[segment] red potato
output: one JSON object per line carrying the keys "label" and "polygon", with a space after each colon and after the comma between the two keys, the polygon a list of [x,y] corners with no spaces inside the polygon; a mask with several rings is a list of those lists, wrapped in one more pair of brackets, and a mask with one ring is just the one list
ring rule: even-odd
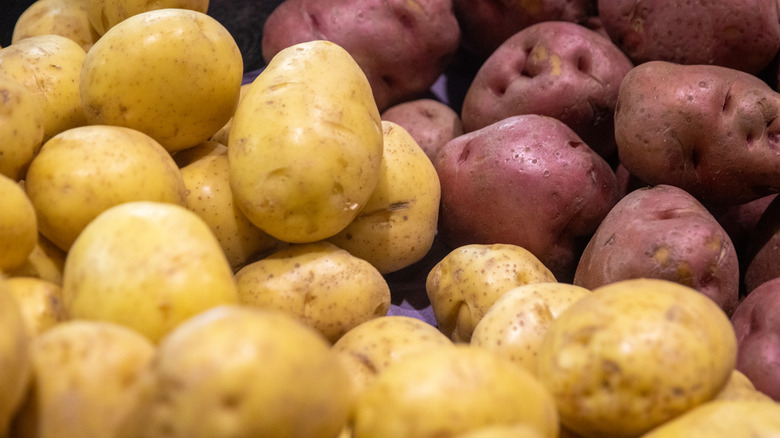
{"label": "red potato", "polygon": [[780,198],[776,197],[767,206],[755,226],[746,237],[743,273],[743,280],[745,292],[749,293],[764,283],[780,276]]}
{"label": "red potato", "polygon": [[452,9],[452,0],[286,0],[273,11],[264,24],[262,46],[263,55],[266,62],[282,49],[297,43],[323,39],[336,43],[348,51],[364,71],[372,87],[380,112],[397,103],[419,97],[431,87],[449,64],[460,44],[460,27]]}
{"label": "red potato", "polygon": [[780,278],[775,278],[760,285],[750,292],[737,308],[731,318],[738,344],[738,353],[736,369],[743,373],[759,391],[769,396],[776,401],[780,402],[780,315],[777,311],[780,306]]}
{"label": "red potato", "polygon": [[439,233],[443,241],[454,247],[472,243],[506,243],[521,246],[533,254],[563,283],[571,279],[582,249],[601,221],[619,198],[615,174],[605,160],[590,148],[566,125],[554,118],[537,115],[521,115],[512,117],[453,139],[442,148],[434,161],[441,183],[441,204],[439,220]]}
{"label": "red potato", "polygon": [[389,108],[381,114],[382,120],[391,121],[405,128],[432,161],[440,150],[447,142],[464,133],[462,122],[458,113],[446,104],[437,100],[428,98],[422,98],[400,103]]}
{"label": "red potato", "polygon": [[564,21],[584,24],[590,22],[592,18],[597,16],[596,0],[547,0],[529,1],[507,0],[451,0],[461,26],[463,35],[463,44],[465,48],[479,57],[486,58],[505,41],[519,31],[534,24],[549,21]]}
{"label": "red potato", "polygon": [[579,24],[559,21],[548,21],[529,26],[510,37],[482,64],[466,94],[461,115],[464,128],[467,132],[484,127],[510,116],[522,114],[538,114],[557,118],[569,126],[593,149],[605,158],[611,157],[616,150],[613,117],[621,80],[634,65],[609,39]]}
{"label": "red potato", "polygon": [[768,66],[780,47],[780,26],[778,22],[778,4],[776,0],[720,0],[698,1],[658,0],[639,2],[633,0],[598,0],[599,17],[606,32],[617,45],[637,64],[653,60],[658,60],[684,64],[711,64],[737,69],[753,74],[758,73]]}
{"label": "red potato", "polygon": [[672,281],[695,289],[709,297],[729,315],[733,312],[739,297],[739,265],[736,251],[729,236],[703,204],[682,189],[666,184],[635,190],[622,198],[603,220],[583,252],[574,277],[574,284],[591,290],[601,286],[623,280],[639,278],[654,278]]}
{"label": "red potato", "polygon": [[620,88],[615,115],[615,134],[620,161],[631,174],[650,185],[667,184],[682,188],[706,204],[742,204],[780,191],[780,95],[757,77],[737,70],[711,65],[683,65],[660,61],[652,61],[634,67],[625,77]]}

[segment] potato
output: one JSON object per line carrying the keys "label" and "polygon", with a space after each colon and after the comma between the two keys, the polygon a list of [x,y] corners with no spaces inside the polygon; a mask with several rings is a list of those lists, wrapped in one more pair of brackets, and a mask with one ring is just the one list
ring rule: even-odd
{"label": "potato", "polygon": [[285,0],[270,14],[263,27],[262,52],[267,63],[283,49],[301,43],[316,40],[328,40],[344,48],[355,60],[367,77],[380,112],[400,102],[421,97],[445,70],[458,48],[460,41],[460,28],[449,0]]}
{"label": "potato", "polygon": [[757,390],[767,395],[776,401],[780,401],[780,343],[780,322],[776,315],[776,309],[780,302],[780,278],[772,278],[751,290],[738,306],[731,318],[737,338],[738,346],[738,355],[736,368],[746,376]]}
{"label": "potato", "polygon": [[3,104],[0,108],[0,157],[0,174],[17,181],[22,180],[30,163],[41,147],[43,138],[43,109],[36,95],[11,77],[0,74],[0,93]]}
{"label": "potato", "polygon": [[12,420],[23,402],[30,378],[30,337],[27,333],[23,315],[16,301],[6,285],[4,275],[0,272],[0,365],[2,369],[0,376],[0,421],[0,436],[10,436],[9,429]]}
{"label": "potato", "polygon": [[231,118],[238,102],[243,72],[243,63],[239,49],[229,32],[217,21],[204,13],[187,9],[168,8],[143,12],[128,18],[105,33],[92,47],[84,60],[79,82],[80,95],[84,113],[89,123],[125,126],[146,133],[172,152],[192,147],[210,138]]}
{"label": "potato", "polygon": [[18,267],[7,271],[8,277],[18,277],[22,276],[38,278],[48,281],[61,286],[66,253],[43,236],[38,233],[35,246],[26,260]]}
{"label": "potato", "polygon": [[66,37],[77,43],[86,53],[100,36],[90,22],[88,12],[88,0],[36,0],[31,2],[18,18],[14,26],[11,40],[12,44],[32,36],[52,34]]}
{"label": "potato", "polygon": [[570,306],[550,325],[540,346],[537,366],[539,379],[553,395],[563,424],[575,433],[585,437],[635,437],[715,397],[726,384],[735,366],[737,346],[735,333],[727,316],[714,302],[695,290],[677,283],[659,279],[635,279],[621,281],[597,288]]}
{"label": "potato", "polygon": [[438,328],[454,342],[470,342],[474,329],[490,308],[500,297],[515,287],[527,284],[556,281],[554,274],[531,253],[522,247],[508,244],[471,244],[456,248],[450,252],[430,270],[426,280],[426,290]]}
{"label": "potato", "polygon": [[229,181],[227,149],[223,145],[222,152],[201,158],[181,168],[181,174],[186,190],[185,206],[201,217],[209,226],[217,238],[234,272],[248,263],[255,254],[272,251],[282,244],[252,224],[235,204]]}
{"label": "potato", "polygon": [[724,229],[729,235],[740,257],[744,256],[746,243],[766,209],[778,194],[772,194],[741,204],[721,206],[709,206],[708,208]]}
{"label": "potato", "polygon": [[774,150],[780,137],[780,95],[757,77],[737,70],[711,65],[682,65],[661,61],[652,61],[634,67],[625,77],[620,88],[615,115],[615,134],[620,161],[630,173],[650,185],[665,184],[677,186],[689,192],[706,204],[741,204],[780,191],[780,158]]}
{"label": "potato", "polygon": [[442,148],[434,163],[441,182],[441,203],[439,221],[439,233],[443,241],[454,247],[469,244],[505,243],[521,246],[533,254],[563,282],[570,282],[581,252],[600,222],[617,201],[619,196],[616,176],[606,161],[588,146],[566,125],[554,118],[534,114],[514,116],[455,138]]}
{"label": "potato", "polygon": [[21,185],[12,179],[0,174],[0,211],[4,212],[0,218],[0,272],[5,272],[19,267],[24,264],[35,248],[38,235],[36,213],[32,202]]}
{"label": "potato", "polygon": [[728,234],[706,208],[690,194],[679,188],[667,185],[660,185],[636,190],[623,197],[603,220],[583,252],[573,279],[575,284],[591,290],[613,282],[641,277],[662,279],[679,283],[697,290],[712,300],[729,315],[734,311],[739,298],[740,276],[738,255]]}
{"label": "potato", "polygon": [[734,368],[727,383],[715,397],[713,400],[739,400],[762,401],[772,401],[772,398],[755,388],[753,384],[746,375],[737,369]]}
{"label": "potato", "polygon": [[744,438],[777,436],[780,432],[780,404],[764,401],[720,400],[705,403],[662,425],[645,434],[642,438],[677,438],[697,436],[705,436],[709,438]]}
{"label": "potato", "polygon": [[150,374],[153,390],[151,399],[140,409],[135,426],[140,428],[139,436],[151,438],[209,438],[233,436],[295,438],[318,438],[335,437],[345,425],[353,398],[348,375],[325,340],[316,331],[283,313],[244,306],[220,306],[188,319],[164,338],[159,347],[157,357]]}
{"label": "potato", "polygon": [[32,380],[27,399],[14,424],[14,436],[18,438],[117,438],[129,414],[141,400],[144,389],[143,374],[155,357],[155,346],[145,337],[135,331],[120,325],[99,321],[78,321],[74,320],[61,323],[37,337],[31,347]]}
{"label": "potato", "polygon": [[744,291],[749,294],[764,283],[780,276],[780,249],[777,244],[780,234],[780,198],[774,198],[766,207],[754,227],[746,237],[743,258],[743,281]]}
{"label": "potato", "polygon": [[613,116],[621,80],[634,65],[609,39],[579,24],[561,21],[546,21],[526,27],[504,41],[480,67],[466,93],[461,113],[464,130],[470,132],[515,115],[526,114],[546,115],[564,122],[590,147],[606,159],[611,159],[616,151]]}
{"label": "potato", "polygon": [[120,22],[135,15],[145,12],[168,8],[184,9],[196,11],[204,14],[208,11],[209,0],[157,0],[152,2],[144,0],[81,0],[86,2],[89,21],[98,34],[102,36],[111,28]]}
{"label": "potato", "polygon": [[524,424],[515,424],[517,425],[489,426],[464,433],[455,435],[458,438],[540,438],[542,435],[531,427]]}
{"label": "potato", "polygon": [[499,297],[487,311],[475,327],[470,341],[471,345],[489,350],[510,360],[536,375],[538,350],[545,333],[554,320],[572,304],[590,293],[588,289],[565,283],[548,282],[544,283],[530,283],[512,288]]}
{"label": "potato", "polygon": [[256,226],[280,240],[292,243],[311,243],[331,237],[345,228],[357,215],[365,205],[379,181],[383,147],[381,120],[365,76],[348,52],[336,44],[325,41],[312,41],[290,47],[279,53],[253,82],[235,113],[230,131],[228,148],[230,183],[237,205]]}
{"label": "potato", "polygon": [[60,35],[47,34],[27,38],[0,49],[0,73],[6,74],[19,82],[36,96],[41,106],[43,114],[43,135],[42,142],[65,130],[84,125],[88,122],[83,111],[79,91],[79,80],[86,53],[75,41]]}
{"label": "potato", "polygon": [[462,28],[464,47],[481,59],[485,59],[510,37],[525,28],[537,23],[551,21],[563,21],[583,24],[598,13],[595,0],[548,0],[536,2],[527,2],[508,0],[453,0],[453,6]]}
{"label": "potato", "polygon": [[27,193],[36,209],[40,233],[66,252],[87,224],[109,207],[129,201],[153,201],[184,205],[186,188],[182,175],[172,158],[160,144],[146,134],[130,128],[102,125],[93,125],[69,129],[58,134],[45,143],[28,168],[25,184]]}
{"label": "potato", "polygon": [[428,158],[433,161],[438,152],[447,142],[464,133],[463,125],[459,113],[446,103],[430,98],[421,98],[398,103],[388,108],[381,113],[382,120],[396,123],[405,129],[423,150]]}
{"label": "potato", "polygon": [[462,344],[455,346],[443,346],[432,348],[425,354],[407,356],[389,365],[366,390],[358,395],[354,407],[353,438],[383,438],[387,437],[426,438],[450,436],[489,426],[524,424],[530,427],[541,436],[550,438],[558,436],[558,418],[553,400],[548,391],[529,373],[511,362],[492,353],[469,345]]}
{"label": "potato", "polygon": [[712,64],[741,70],[753,74],[759,73],[769,64],[780,47],[780,30],[777,3],[773,0],[749,0],[738,2],[727,0],[682,3],[666,0],[658,0],[638,5],[632,0],[598,0],[597,4],[602,26],[611,39],[637,64],[655,60],[684,64]]}
{"label": "potato", "polygon": [[235,275],[239,300],[242,304],[283,311],[315,329],[332,343],[352,328],[368,320],[386,315],[390,306],[390,289],[383,277],[369,262],[354,256],[345,250],[326,242],[293,245],[243,267]]}
{"label": "potato", "polygon": [[34,338],[56,325],[66,320],[63,302],[62,289],[60,285],[44,279],[32,277],[11,277],[6,279],[6,287],[16,300],[24,319],[28,334]]}
{"label": "potato", "polygon": [[383,275],[397,271],[421,260],[431,249],[437,229],[441,189],[436,169],[409,132],[394,122],[382,121],[384,148],[379,180],[371,196],[361,211],[346,228],[326,240],[369,262]]}
{"label": "potato", "polygon": [[108,321],[125,325],[138,331],[155,342],[184,320],[207,309],[219,305],[236,303],[238,299],[232,271],[222,249],[207,224],[197,215],[184,207],[174,204],[146,201],[135,201],[121,204],[107,209],[88,224],[73,244],[66,259],[63,276],[63,294],[66,311],[70,318]]}
{"label": "potato", "polygon": [[388,366],[411,355],[428,353],[429,349],[441,346],[453,345],[452,341],[432,325],[411,316],[391,315],[368,320],[350,329],[333,344],[332,349],[344,363],[356,392],[359,393],[368,388]]}

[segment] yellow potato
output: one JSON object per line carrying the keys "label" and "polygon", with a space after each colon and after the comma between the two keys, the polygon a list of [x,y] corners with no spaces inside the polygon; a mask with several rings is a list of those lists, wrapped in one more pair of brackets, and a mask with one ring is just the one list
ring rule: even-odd
{"label": "yellow potato", "polygon": [[114,126],[96,125],[74,128],[61,133],[46,142],[30,165],[26,176],[26,190],[37,211],[40,232],[66,252],[86,225],[100,213],[110,207],[124,202],[146,200],[184,205],[186,188],[180,171],[171,156],[162,146],[147,135],[132,129]]}
{"label": "yellow potato", "polygon": [[87,0],[35,0],[23,12],[17,20],[13,29],[11,42],[15,43],[29,37],[42,35],[53,34],[69,38],[81,46],[84,51],[88,51],[100,36],[90,23],[87,6]]}
{"label": "yellow potato", "polygon": [[237,303],[236,287],[229,264],[219,244],[207,224],[193,212],[175,204],[144,201],[124,203],[107,209],[87,225],[70,250],[64,267],[63,294],[66,312],[70,318],[111,321],[134,328],[156,342],[183,320],[217,305]]}
{"label": "yellow potato", "polygon": [[382,121],[384,150],[379,182],[365,206],[353,221],[342,231],[328,240],[353,254],[370,262],[383,274],[394,272],[421,260],[431,248],[436,235],[441,189],[436,169],[420,147],[406,130],[393,122]]}
{"label": "yellow potato", "polygon": [[157,0],[153,1],[145,0],[81,0],[86,3],[88,19],[98,34],[102,35],[118,23],[132,16],[149,11],[167,8],[174,8],[194,10],[202,13],[206,13],[209,5],[209,0]]}
{"label": "yellow potato", "polygon": [[530,283],[555,282],[555,276],[534,255],[522,247],[506,244],[471,244],[454,249],[433,267],[426,278],[426,291],[439,329],[455,342],[470,342],[475,327],[495,301],[509,290],[515,287]]}
{"label": "yellow potato", "polygon": [[[216,141],[225,145],[229,145],[229,139],[230,131],[232,124],[233,118],[232,118],[217,132],[211,136],[210,140]],[[241,86],[240,90],[239,99],[239,104],[248,91],[251,83],[246,83]]]}
{"label": "yellow potato", "polygon": [[225,253],[232,269],[236,271],[245,265],[252,256],[259,253],[270,251],[281,243],[252,224],[235,204],[229,182],[227,150],[222,153],[203,157],[182,168],[181,172],[186,189],[186,207],[200,216],[213,231]]}
{"label": "yellow potato", "polygon": [[236,273],[235,277],[240,303],[285,312],[315,329],[333,343],[350,329],[368,320],[386,315],[389,309],[391,297],[389,287],[383,276],[369,263],[327,242],[292,245],[245,266]]}
{"label": "yellow potato", "polygon": [[549,326],[559,315],[573,303],[590,293],[588,289],[565,283],[552,282],[526,284],[509,290],[496,301],[477,324],[470,340],[472,345],[490,350],[511,360],[536,375],[538,349]]}
{"label": "yellow potato", "polygon": [[713,400],[745,400],[772,401],[772,398],[758,390],[755,387],[745,374],[734,368],[727,383],[716,396]]}
{"label": "yellow potato", "polygon": [[161,341],[152,373],[156,393],[140,412],[136,424],[141,430],[137,436],[156,438],[273,437],[280,438],[334,438],[344,428],[353,398],[349,378],[325,339],[314,330],[283,313],[244,306],[221,306],[202,313],[183,323]]}
{"label": "yellow potato", "polygon": [[11,277],[6,280],[7,287],[16,300],[24,318],[28,334],[33,337],[37,336],[66,319],[62,301],[62,289],[60,285],[39,278],[29,277]]}
{"label": "yellow potato", "polygon": [[87,124],[79,94],[79,80],[86,53],[78,43],[61,35],[48,34],[25,38],[0,50],[0,73],[4,73],[21,83],[37,97],[43,114],[43,142],[63,131]]}
{"label": "yellow potato", "polygon": [[84,60],[79,83],[83,110],[89,123],[125,126],[148,134],[171,152],[193,147],[206,140],[221,128],[233,115],[238,101],[243,72],[243,62],[239,48],[227,29],[212,17],[198,11],[168,8],[140,13],[120,22],[104,34],[92,47]]}
{"label": "yellow potato", "polygon": [[582,437],[635,437],[715,397],[728,381],[736,361],[736,337],[729,318],[711,299],[693,289],[675,282],[657,279],[636,279],[617,282],[597,288],[570,306],[550,325],[540,347],[537,365],[539,379],[553,394],[563,424]]}
{"label": "yellow potato", "polygon": [[543,436],[530,426],[523,424],[518,424],[516,425],[512,425],[492,426],[481,428],[461,434],[455,435],[456,438],[540,438]]}
{"label": "yellow potato", "polygon": [[38,233],[36,244],[26,261],[21,265],[7,272],[9,277],[33,277],[45,280],[61,286],[66,253],[43,236]]}
{"label": "yellow potato", "polygon": [[643,435],[642,438],[688,438],[695,437],[718,438],[736,438],[775,437],[780,436],[780,404],[775,402],[736,400],[717,400],[705,403],[662,425]]}
{"label": "yellow potato", "polygon": [[275,238],[292,243],[310,243],[331,237],[345,228],[366,204],[379,180],[383,149],[381,120],[370,86],[363,72],[349,53],[338,45],[325,41],[312,41],[292,46],[278,53],[253,82],[236,110],[229,135],[230,182],[238,205],[251,221]]}
{"label": "yellow potato", "polygon": [[129,415],[140,401],[145,388],[142,377],[155,355],[155,346],[146,338],[137,332],[122,326],[106,322],[92,321],[65,321],[45,332],[35,339],[31,346],[32,383],[27,401],[19,413],[19,418],[15,423],[14,438],[115,438]]}
{"label": "yellow potato", "polygon": [[433,326],[419,319],[413,317],[397,315],[392,315],[369,320],[358,325],[348,331],[334,343],[332,348],[347,367],[354,386],[357,392],[361,392],[366,388],[392,363],[414,354],[422,354],[435,347],[453,345],[451,341]]}
{"label": "yellow potato", "polygon": [[0,174],[0,228],[0,272],[5,272],[19,267],[23,265],[35,248],[38,236],[36,213],[32,202],[22,187],[17,181]]}
{"label": "yellow potato", "polygon": [[6,285],[4,276],[0,272],[0,365],[3,369],[0,373],[0,423],[0,436],[10,436],[8,432],[12,419],[22,404],[28,385],[30,377],[30,338],[26,330],[24,318],[18,305]]}
{"label": "yellow potato", "polygon": [[353,438],[433,438],[450,436],[489,426],[523,424],[530,427],[544,438],[558,438],[559,424],[554,402],[549,392],[529,373],[507,360],[488,351],[465,344],[432,348],[425,354],[412,355],[394,362],[378,375],[374,383],[357,396],[354,408]]}
{"label": "yellow potato", "polygon": [[40,149],[43,138],[43,111],[39,100],[33,93],[14,79],[6,75],[0,74],[0,96],[2,96],[2,105],[0,105],[0,158],[0,174],[4,175],[17,181],[22,180],[29,164]]}
{"label": "yellow potato", "polygon": [[220,155],[228,153],[226,143],[222,143],[215,140],[207,140],[194,147],[175,152],[172,156],[177,165],[182,168],[195,162],[203,158],[213,155]]}

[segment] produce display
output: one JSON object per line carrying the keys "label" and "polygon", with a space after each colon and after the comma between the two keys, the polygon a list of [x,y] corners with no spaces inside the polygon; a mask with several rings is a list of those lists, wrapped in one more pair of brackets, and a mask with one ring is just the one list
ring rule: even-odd
{"label": "produce display", "polygon": [[257,0],[29,0],[0,46],[0,438],[251,438],[611,438],[780,436],[780,225],[780,7],[772,0],[691,2],[603,0]]}

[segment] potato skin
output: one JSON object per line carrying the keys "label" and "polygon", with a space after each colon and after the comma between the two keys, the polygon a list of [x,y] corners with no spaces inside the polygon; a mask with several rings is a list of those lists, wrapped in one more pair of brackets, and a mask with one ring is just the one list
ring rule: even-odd
{"label": "potato skin", "polygon": [[767,395],[776,401],[780,401],[780,318],[778,318],[776,309],[780,306],[780,278],[775,278],[761,284],[749,293],[737,308],[731,318],[738,341],[738,353],[736,369],[742,372],[753,384],[757,390]]}
{"label": "potato skin", "polygon": [[780,191],[780,155],[777,151],[780,138],[780,95],[757,77],[737,70],[711,65],[682,65],[661,61],[654,61],[635,66],[625,77],[620,88],[615,115],[615,134],[620,161],[630,173],[649,184],[670,184],[684,189],[705,203],[738,205]]}
{"label": "potato skin", "polygon": [[462,121],[459,113],[447,104],[431,98],[421,98],[399,103],[385,110],[381,115],[382,120],[396,123],[405,129],[425,152],[429,159],[433,161],[438,152],[447,142],[464,133]]}
{"label": "potato skin", "polygon": [[517,114],[539,114],[557,118],[569,126],[593,149],[606,158],[615,152],[613,116],[621,80],[634,65],[609,39],[581,25],[560,21],[549,21],[530,26],[516,33],[499,46],[481,66],[469,88],[463,104],[462,115],[464,130],[469,132]]}
{"label": "potato skin", "polygon": [[638,3],[632,0],[598,0],[598,9],[603,27],[612,40],[637,64],[653,60],[660,60],[683,64],[715,64],[756,74],[769,64],[780,46],[780,28],[778,24],[778,9],[775,0],[717,0],[705,2],[680,2],[676,0],[662,0]]}
{"label": "potato skin", "polygon": [[660,185],[633,191],[621,199],[604,219],[583,252],[574,277],[574,284],[591,289],[618,281],[641,277],[662,279],[682,284],[697,290],[710,298],[728,314],[732,313],[737,304],[739,295],[739,269],[737,253],[729,236],[707,209],[687,192],[673,186]]}
{"label": "potato skin", "polygon": [[749,294],[753,290],[768,281],[780,276],[780,237],[780,198],[775,197],[767,206],[755,225],[746,238],[743,259],[743,279],[745,292]]}
{"label": "potato skin", "polygon": [[443,147],[435,161],[442,188],[439,222],[439,233],[444,241],[453,247],[471,243],[508,243],[526,248],[554,273],[558,281],[567,282],[572,277],[582,249],[601,221],[618,199],[617,179],[607,162],[588,146],[568,127],[556,119],[538,115],[518,115],[455,138]]}
{"label": "potato skin", "polygon": [[427,91],[445,69],[458,48],[460,41],[460,26],[453,12],[451,0],[285,0],[270,14],[263,28],[263,55],[267,63],[279,51],[292,45],[313,40],[327,40],[342,46],[352,55],[368,77],[380,112],[397,103],[417,97]]}

